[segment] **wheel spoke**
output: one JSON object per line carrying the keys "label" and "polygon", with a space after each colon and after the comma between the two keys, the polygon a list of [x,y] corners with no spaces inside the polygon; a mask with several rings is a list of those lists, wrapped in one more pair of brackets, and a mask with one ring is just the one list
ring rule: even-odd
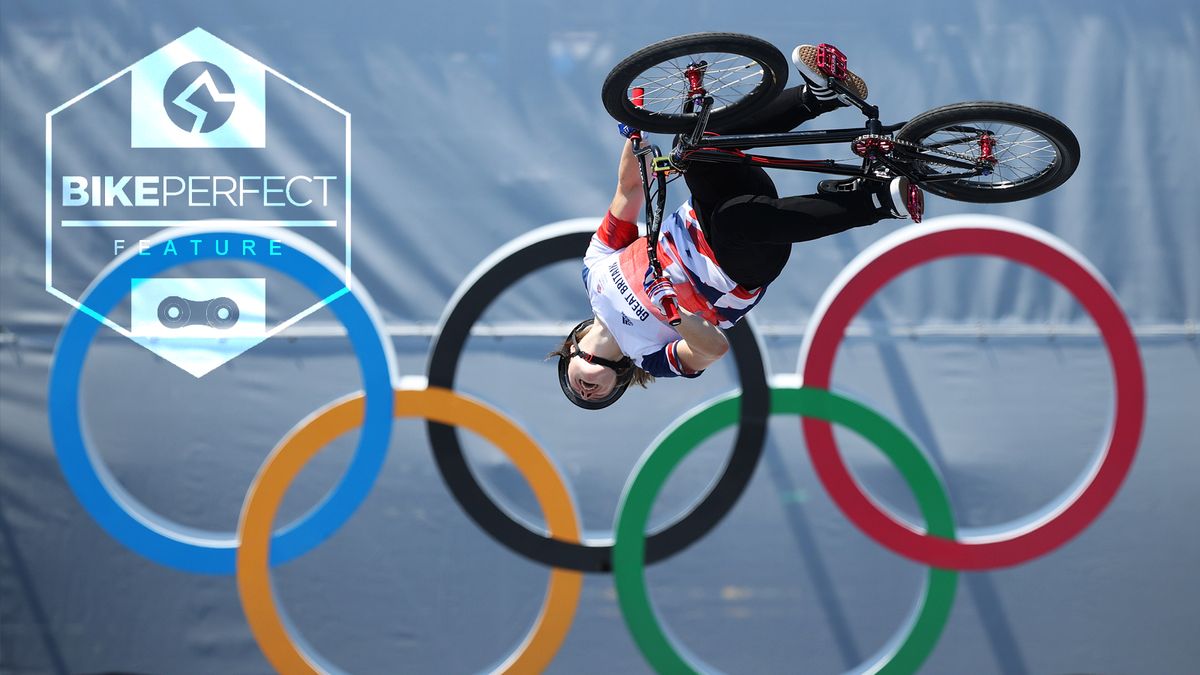
{"label": "wheel spoke", "polygon": [[705,89],[719,105],[714,106],[712,113],[732,106],[759,87],[765,76],[765,71],[755,59],[736,54],[699,52],[676,57],[651,66],[632,81],[630,89],[637,87],[643,89],[641,109],[648,114],[667,116],[683,116],[690,89],[686,76],[688,64],[705,61]]}
{"label": "wheel spoke", "polygon": [[[750,74],[731,83],[725,83],[715,89],[709,90],[709,95],[715,95],[716,92],[732,87],[736,87],[740,83],[746,80],[755,77],[759,77],[761,80],[762,72],[761,70],[757,72]],[[744,96],[747,92],[739,91],[735,90],[736,93]]]}
{"label": "wheel spoke", "polygon": [[1059,159],[1055,144],[1035,130],[1018,125],[993,121],[981,120],[955,124],[929,133],[920,143],[923,152],[934,155],[933,159],[926,159],[920,164],[933,175],[959,172],[961,168],[951,166],[942,171],[936,157],[940,156],[961,161],[978,161],[981,152],[980,141],[982,132],[988,134],[993,140],[992,156],[997,160],[990,174],[958,179],[954,183],[965,186],[986,187],[996,189],[1007,189],[1033,181],[1047,173]]}

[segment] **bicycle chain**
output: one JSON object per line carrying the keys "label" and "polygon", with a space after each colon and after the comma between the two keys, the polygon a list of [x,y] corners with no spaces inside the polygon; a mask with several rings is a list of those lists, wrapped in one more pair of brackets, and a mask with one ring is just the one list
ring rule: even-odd
{"label": "bicycle chain", "polygon": [[[974,164],[978,162],[978,158],[964,154],[942,149],[928,149],[914,142],[902,139],[876,134],[865,134],[858,137],[852,141],[852,145],[870,140],[885,141],[891,143],[895,147],[902,146],[919,152],[927,150],[934,153],[938,153],[967,162]],[[922,160],[926,163],[937,163],[936,160]]]}

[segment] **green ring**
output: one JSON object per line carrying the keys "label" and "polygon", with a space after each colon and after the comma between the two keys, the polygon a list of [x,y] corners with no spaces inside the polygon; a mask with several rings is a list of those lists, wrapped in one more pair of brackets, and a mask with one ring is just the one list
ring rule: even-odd
{"label": "green ring", "polygon": [[[671,472],[702,442],[738,420],[741,395],[731,395],[693,411],[665,433],[651,450],[644,454],[623,493],[618,509],[613,556],[615,585],[622,614],[636,644],[650,665],[659,673],[694,673],[713,670],[695,658],[690,659],[665,631],[650,602],[644,575],[645,530],[652,506]],[[792,414],[836,423],[856,432],[875,445],[894,463],[913,492],[930,534],[949,539],[956,538],[952,513],[942,482],[913,441],[890,421],[863,405],[821,388],[772,388],[772,414]],[[957,571],[930,568],[918,609],[903,638],[857,668],[855,672],[915,673],[932,651],[947,622],[956,591]]]}

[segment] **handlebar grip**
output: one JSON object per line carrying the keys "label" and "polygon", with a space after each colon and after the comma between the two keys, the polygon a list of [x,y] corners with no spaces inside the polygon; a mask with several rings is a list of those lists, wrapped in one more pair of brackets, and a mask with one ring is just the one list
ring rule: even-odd
{"label": "handlebar grip", "polygon": [[671,326],[676,326],[680,324],[681,318],[677,308],[677,304],[674,298],[663,298],[663,310]]}

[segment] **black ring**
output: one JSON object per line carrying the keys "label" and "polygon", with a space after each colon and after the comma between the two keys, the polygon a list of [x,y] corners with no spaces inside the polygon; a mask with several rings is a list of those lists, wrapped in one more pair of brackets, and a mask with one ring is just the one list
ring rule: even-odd
{"label": "black ring", "polygon": [[[764,446],[770,403],[770,392],[762,354],[755,334],[745,320],[726,332],[742,386],[742,406],[733,450],[719,479],[693,508],[666,528],[646,538],[646,564],[659,562],[685,549],[711,531],[739,499],[752,476]],[[427,372],[428,385],[453,389],[458,362],[473,325],[497,296],[524,276],[540,268],[565,260],[580,260],[594,232],[594,226],[582,230],[553,225],[538,239],[538,231],[524,237],[537,239],[515,249],[480,274],[473,273],[463,282],[442,316],[431,351]],[[426,424],[435,459],[447,487],[464,511],[487,533],[509,549],[532,560],[553,567],[589,572],[609,572],[612,568],[612,546],[573,543],[547,537],[517,522],[488,497],[468,466],[455,427],[434,423]]]}

